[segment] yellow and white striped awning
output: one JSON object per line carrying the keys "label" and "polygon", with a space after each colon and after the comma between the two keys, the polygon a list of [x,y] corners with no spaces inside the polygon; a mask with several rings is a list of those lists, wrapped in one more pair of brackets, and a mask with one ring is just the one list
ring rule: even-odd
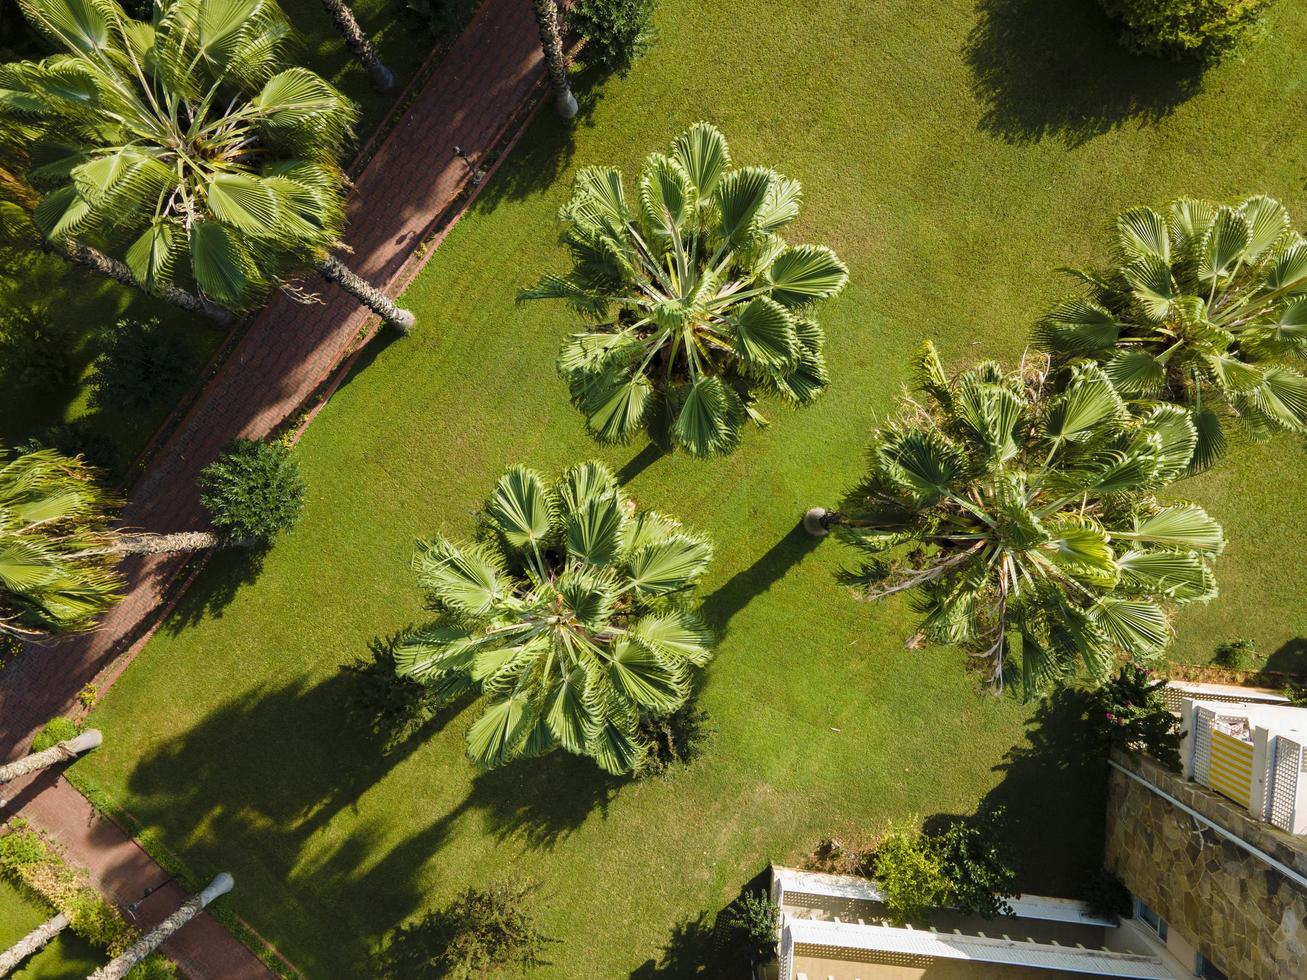
{"label": "yellow and white striped awning", "polygon": [[1211,755],[1208,782],[1211,788],[1246,808],[1250,805],[1252,779],[1253,745],[1215,727],[1211,731]]}

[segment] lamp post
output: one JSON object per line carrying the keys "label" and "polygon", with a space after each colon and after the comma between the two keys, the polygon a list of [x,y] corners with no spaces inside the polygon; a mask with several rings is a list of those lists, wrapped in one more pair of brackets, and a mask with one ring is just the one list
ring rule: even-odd
{"label": "lamp post", "polygon": [[126,907],[126,912],[128,916],[135,920],[138,912],[145,899],[175,879],[175,875],[169,874],[164,880],[155,885],[149,886],[145,888],[140,898]]}
{"label": "lamp post", "polygon": [[475,167],[468,155],[461,146],[455,145],[453,148],[454,153],[466,166],[470,175],[471,181],[474,186],[480,184],[484,178],[485,174],[482,169]]}
{"label": "lamp post", "polygon": [[217,875],[205,889],[190,898],[152,930],[141,937],[119,956],[89,976],[86,980],[123,980],[132,969],[153,952],[169,937],[197,915],[213,900],[231,890],[234,884],[232,876],[224,872]]}

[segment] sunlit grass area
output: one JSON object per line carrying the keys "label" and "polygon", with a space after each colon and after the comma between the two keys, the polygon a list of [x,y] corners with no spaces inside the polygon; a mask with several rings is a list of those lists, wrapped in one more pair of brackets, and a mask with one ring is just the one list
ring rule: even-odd
{"label": "sunlit grass area", "polygon": [[[310,428],[298,451],[311,488],[304,521],[253,574],[238,556],[218,558],[94,714],[106,744],[73,770],[101,801],[130,816],[148,843],[201,877],[228,869],[238,881],[229,905],[311,977],[364,976],[366,957],[390,927],[468,886],[513,873],[535,878],[555,977],[684,976],[702,937],[698,916],[715,912],[770,860],[795,860],[824,836],[870,835],[887,823],[1002,805],[1026,890],[1074,895],[1083,870],[1098,863],[1101,777],[1071,695],[1040,709],[979,693],[957,650],[904,648],[914,620],[906,602],[858,604],[834,580],[847,556],[794,530],[805,507],[833,503],[857,475],[871,421],[891,409],[907,377],[907,353],[932,336],[948,364],[1021,357],[1032,320],[1069,285],[1051,270],[1102,257],[1115,211],[1184,194],[1222,198],[1269,192],[1307,224],[1301,163],[1292,147],[1307,103],[1298,54],[1307,38],[1307,11],[1280,3],[1266,43],[1204,78],[1123,55],[1092,0],[763,4],[662,0],[658,44],[628,77],[583,91],[583,118],[568,132],[546,111],[406,294],[421,321],[415,336],[374,347]],[[589,762],[557,754],[480,776],[463,759],[462,736],[476,714],[461,704],[388,753],[349,713],[351,680],[338,666],[425,614],[407,562],[417,535],[470,533],[473,513],[505,466],[519,460],[549,472],[596,455],[620,470],[641,505],[676,514],[717,542],[704,611],[721,638],[699,698],[715,732],[701,761],[673,778],[633,783],[606,779]],[[564,264],[554,216],[579,165],[614,162],[633,175],[642,157],[702,117],[724,129],[738,164],[769,164],[804,183],[804,214],[789,238],[831,245],[851,267],[850,288],[821,311],[834,384],[818,405],[797,414],[772,406],[773,424],[727,459],[703,464],[635,446],[601,451],[588,440],[553,371],[554,354],[573,323],[561,308],[513,303],[517,288]],[[1307,624],[1301,487],[1307,464],[1300,440],[1238,446],[1224,469],[1180,487],[1225,522],[1232,543],[1218,565],[1222,598],[1182,616],[1174,656],[1203,662],[1222,639],[1252,636],[1277,667],[1300,661]]]}

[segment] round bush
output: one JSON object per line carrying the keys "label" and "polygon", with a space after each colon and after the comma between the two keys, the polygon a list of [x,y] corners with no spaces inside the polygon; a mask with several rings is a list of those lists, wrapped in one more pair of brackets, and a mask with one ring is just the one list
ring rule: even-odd
{"label": "round bush", "polygon": [[79,726],[70,719],[63,717],[56,717],[49,720],[33,740],[32,752],[40,752],[52,747],[58,743],[74,737],[79,733]]}
{"label": "round bush", "polygon": [[120,453],[116,442],[109,436],[95,429],[82,419],[71,422],[54,424],[43,429],[31,440],[35,446],[52,449],[67,457],[81,456],[86,463],[99,468],[114,476],[120,475]]}
{"label": "round bush", "polygon": [[586,64],[624,76],[629,71],[633,61],[647,49],[653,40],[652,16],[655,0],[577,0],[568,11],[568,24],[573,31],[587,40],[579,58]]}
{"label": "round bush", "polygon": [[240,439],[231,444],[217,460],[202,470],[200,478],[201,499],[218,531],[236,539],[270,540],[293,527],[301,514],[305,485],[288,447],[282,444]]}
{"label": "round bush", "polygon": [[190,383],[195,370],[191,351],[178,334],[165,328],[158,320],[137,321],[124,319],[117,322],[102,344],[101,352],[94,362],[88,382],[91,390],[90,403],[97,408],[127,414],[147,412],[174,404]]}
{"label": "round bush", "polygon": [[1101,0],[1104,11],[1124,25],[1123,43],[1140,53],[1174,59],[1187,58],[1217,60],[1256,33],[1261,15],[1272,0]]}

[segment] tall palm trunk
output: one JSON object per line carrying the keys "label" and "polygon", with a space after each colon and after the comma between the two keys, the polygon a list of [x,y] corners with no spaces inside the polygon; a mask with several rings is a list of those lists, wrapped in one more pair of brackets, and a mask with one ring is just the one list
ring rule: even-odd
{"label": "tall palm trunk", "polygon": [[[31,753],[13,762],[0,766],[0,786],[22,776],[29,775],[61,762],[73,759],[79,755],[101,745],[102,735],[98,729],[89,729],[72,738],[64,740],[45,750]],[[0,805],[5,802],[0,797]],[[0,976],[4,975],[4,971],[0,971]]]}
{"label": "tall palm trunk", "polygon": [[398,307],[384,292],[360,277],[334,256],[329,255],[316,263],[317,270],[323,277],[339,286],[404,334],[410,334],[416,321],[411,311]]}
{"label": "tall palm trunk", "polygon": [[192,531],[167,534],[143,533],[133,533],[119,535],[112,546],[105,553],[153,555],[189,551],[196,551],[216,548],[228,543],[245,544],[244,541],[230,542],[211,531]]}
{"label": "tall palm trunk", "polygon": [[69,925],[69,919],[64,913],[58,913],[38,926],[0,955],[0,977],[6,977],[28,958],[43,948]]}
{"label": "tall palm trunk", "polygon": [[380,92],[389,92],[394,86],[394,76],[390,69],[381,62],[371,41],[360,27],[350,7],[342,0],[322,0],[324,8],[334,21],[351,54],[362,63],[368,72],[374,89]]}
{"label": "tall palm trunk", "polygon": [[224,872],[217,875],[204,890],[190,898],[157,926],[134,943],[123,953],[92,974],[87,980],[121,980],[137,965],[153,952],[170,936],[195,917],[214,899],[230,891],[234,883],[230,875]]}
{"label": "tall palm trunk", "polygon": [[564,120],[571,120],[577,114],[578,106],[569,84],[567,60],[563,48],[559,15],[556,0],[532,0],[537,21],[546,64],[554,91],[557,111]]}
{"label": "tall palm trunk", "polygon": [[[52,246],[63,256],[119,283],[135,288],[142,288],[126,264],[72,238],[66,238]],[[228,311],[205,301],[193,294],[166,283],[158,285],[157,293],[161,298],[193,314],[204,316],[220,326],[227,327],[232,323],[232,314]]]}

